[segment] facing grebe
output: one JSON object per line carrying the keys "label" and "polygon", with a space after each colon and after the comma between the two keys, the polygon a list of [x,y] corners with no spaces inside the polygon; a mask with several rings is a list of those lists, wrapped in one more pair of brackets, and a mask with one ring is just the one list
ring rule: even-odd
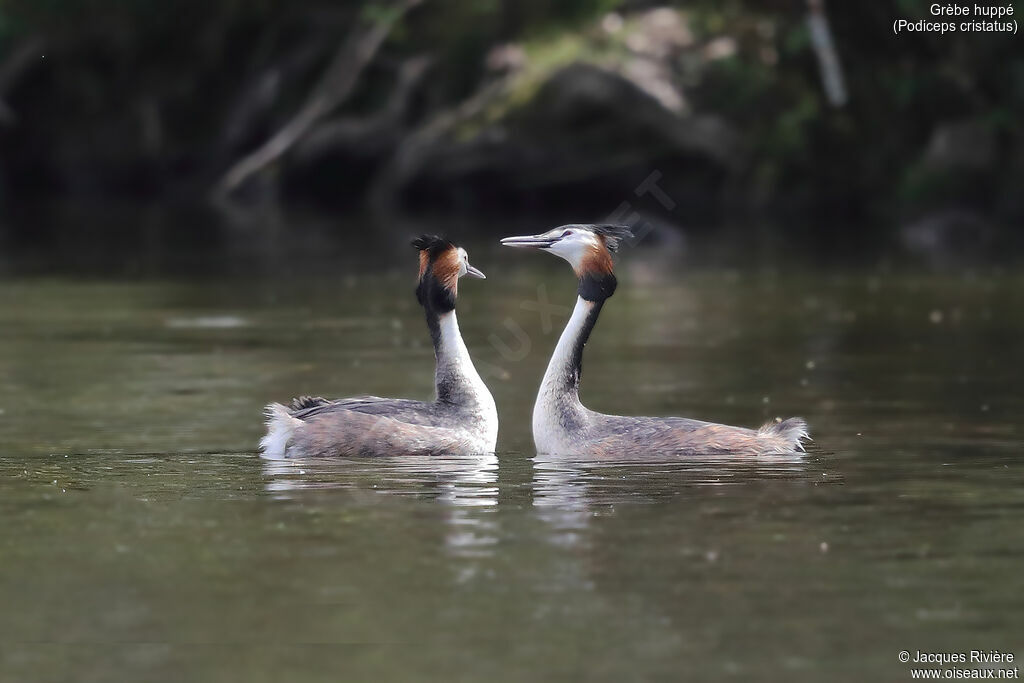
{"label": "facing grebe", "polygon": [[475,369],[460,333],[455,311],[458,281],[463,275],[484,279],[484,274],[470,265],[465,250],[442,238],[424,235],[411,242],[419,252],[419,280],[415,295],[424,309],[435,352],[436,365],[435,378],[436,394],[433,402],[363,396],[329,401],[322,398],[301,397],[293,400],[289,408],[275,402],[266,407],[268,433],[259,443],[264,457],[278,458],[334,455],[473,455],[494,453],[498,428],[497,411],[491,394]]}
{"label": "facing grebe", "polygon": [[798,418],[767,424],[756,430],[674,417],[624,417],[600,414],[583,407],[578,396],[583,351],[603,305],[616,289],[611,253],[616,251],[620,240],[632,236],[626,227],[605,225],[566,225],[536,236],[507,237],[500,242],[506,246],[539,249],[553,253],[571,263],[579,281],[576,306],[557,344],[544,376],[533,411],[533,436],[538,453],[571,456],[612,456],[638,453],[685,455],[712,454],[781,454],[802,450],[801,439],[808,438],[806,421]]}

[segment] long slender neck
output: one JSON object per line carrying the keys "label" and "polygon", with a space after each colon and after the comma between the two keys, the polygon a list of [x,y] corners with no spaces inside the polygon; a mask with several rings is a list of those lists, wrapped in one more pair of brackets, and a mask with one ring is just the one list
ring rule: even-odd
{"label": "long slender neck", "polygon": [[581,375],[583,352],[605,300],[590,301],[579,295],[574,310],[557,344],[549,363],[541,385],[541,396],[573,401],[578,403],[578,392]]}
{"label": "long slender neck", "polygon": [[532,423],[534,440],[539,452],[551,453],[573,448],[572,444],[581,438],[585,438],[592,420],[592,414],[579,401],[579,385],[581,380],[583,351],[606,299],[615,292],[615,276],[608,272],[598,277],[585,273],[580,278],[577,301],[569,320],[561,335],[550,360],[534,405]]}
{"label": "long slender neck", "polygon": [[539,399],[557,398],[563,406],[566,400],[578,406],[578,390],[581,377],[583,349],[588,340],[605,301],[613,295],[617,287],[617,281],[610,269],[610,256],[607,270],[587,269],[579,275],[577,303],[551,358],[543,380]]}
{"label": "long slender neck", "polygon": [[460,405],[480,403],[490,398],[490,394],[475,368],[460,332],[455,310],[439,313],[428,309],[426,315],[435,351],[436,368],[435,373],[436,398],[438,402]]}

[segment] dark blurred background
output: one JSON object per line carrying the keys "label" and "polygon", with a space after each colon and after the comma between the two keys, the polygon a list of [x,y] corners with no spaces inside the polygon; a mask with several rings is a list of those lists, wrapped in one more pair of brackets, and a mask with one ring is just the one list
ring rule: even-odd
{"label": "dark blurred background", "polygon": [[804,1],[650,2],[631,0],[379,0],[340,3],[321,0],[19,0],[0,2],[0,234],[8,245],[73,251],[132,240],[149,229],[159,244],[168,231],[200,246],[226,224],[251,234],[309,223],[280,216],[309,216],[327,241],[362,225],[407,233],[403,215],[470,224],[477,233],[501,233],[503,221],[535,223],[538,231],[562,221],[647,221],[664,240],[717,234],[739,243],[765,233],[823,256],[852,249],[901,250],[933,261],[1004,258],[1024,214],[1024,135],[1018,121],[1024,100],[1024,48],[1013,33],[893,34],[894,18],[929,18],[929,3],[901,0],[866,3]]}

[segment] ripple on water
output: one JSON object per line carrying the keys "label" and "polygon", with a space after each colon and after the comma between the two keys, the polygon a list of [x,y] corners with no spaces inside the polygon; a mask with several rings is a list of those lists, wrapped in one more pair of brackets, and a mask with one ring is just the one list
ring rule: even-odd
{"label": "ripple on water", "polygon": [[276,460],[262,459],[262,465],[266,490],[283,499],[292,498],[301,491],[332,489],[368,490],[381,494],[402,495],[428,495],[453,506],[489,506],[497,504],[498,458],[494,455],[474,456],[410,456],[375,458],[329,458]]}

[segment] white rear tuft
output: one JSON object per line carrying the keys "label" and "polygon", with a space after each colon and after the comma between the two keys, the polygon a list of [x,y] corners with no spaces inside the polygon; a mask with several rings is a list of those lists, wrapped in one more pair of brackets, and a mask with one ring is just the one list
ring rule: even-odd
{"label": "white rear tuft", "polygon": [[794,417],[784,420],[766,424],[757,431],[759,435],[776,441],[780,450],[784,452],[791,452],[804,451],[803,439],[810,440],[807,422],[801,418]]}
{"label": "white rear tuft", "polygon": [[292,416],[286,407],[278,403],[273,403],[266,406],[264,412],[266,417],[267,433],[260,441],[260,448],[263,457],[271,459],[283,459],[287,457],[287,446],[297,426],[301,425],[302,421]]}

